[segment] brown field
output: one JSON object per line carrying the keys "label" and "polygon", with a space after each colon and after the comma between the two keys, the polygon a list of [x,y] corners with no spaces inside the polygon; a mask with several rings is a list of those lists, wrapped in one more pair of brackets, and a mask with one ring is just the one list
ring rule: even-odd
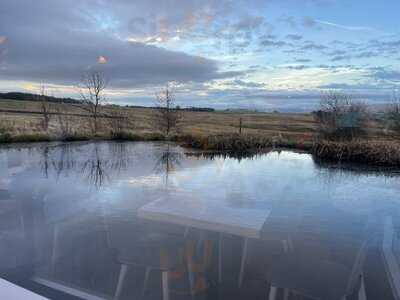
{"label": "brown field", "polygon": [[[201,112],[183,111],[179,128],[174,136],[183,136],[187,135],[202,136],[220,135],[238,133],[239,129],[239,120],[242,119],[242,134],[256,135],[271,138],[276,138],[298,142],[309,142],[313,140],[316,128],[316,124],[311,114],[301,114],[242,112],[226,112],[222,111],[212,112]],[[59,118],[56,114],[51,116],[48,131],[43,130],[42,124],[43,118],[41,114],[40,103],[32,101],[0,100],[0,133],[9,133],[12,137],[17,137],[41,135],[56,139],[60,136],[60,129]],[[117,108],[108,106],[101,109],[102,113],[109,115],[117,110],[122,111],[128,121],[124,123],[124,131],[139,137],[161,134],[156,125],[157,115],[157,110],[148,108]],[[51,103],[49,108],[52,113],[61,112],[67,114],[66,118],[75,135],[90,138],[92,134],[90,123],[91,119],[83,106],[67,104],[55,104]],[[371,120],[368,125],[369,137],[373,139],[391,139],[384,125],[377,121]],[[98,136],[106,138],[111,134],[110,119],[102,118]]]}

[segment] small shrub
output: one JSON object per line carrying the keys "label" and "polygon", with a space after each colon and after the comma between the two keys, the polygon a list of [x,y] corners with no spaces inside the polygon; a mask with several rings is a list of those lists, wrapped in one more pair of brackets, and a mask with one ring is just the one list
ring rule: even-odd
{"label": "small shrub", "polygon": [[400,135],[400,97],[397,95],[395,95],[392,100],[390,104],[387,107],[386,113],[389,124],[390,129],[391,129],[398,135]]}
{"label": "small shrub", "polygon": [[335,141],[350,141],[356,138],[359,138],[366,135],[364,128],[369,117],[367,104],[359,101],[355,101],[348,95],[335,92],[330,92],[322,95],[320,106],[320,110],[314,113],[314,117],[317,123],[317,127],[318,137],[324,139]]}

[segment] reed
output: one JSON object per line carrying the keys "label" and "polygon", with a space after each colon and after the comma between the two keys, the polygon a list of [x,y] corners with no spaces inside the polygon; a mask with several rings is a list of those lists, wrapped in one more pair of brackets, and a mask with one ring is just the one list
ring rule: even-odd
{"label": "reed", "polygon": [[189,135],[178,137],[178,141],[182,141],[183,146],[207,151],[221,151],[240,153],[252,152],[267,148],[271,148],[273,146],[273,142],[271,138],[260,135],[240,134],[225,134],[223,135],[217,135],[201,136]]}
{"label": "reed", "polygon": [[320,141],[315,143],[313,149],[313,154],[317,159],[328,160],[338,162],[346,162],[359,163],[379,166],[400,167],[400,142],[384,141],[376,141],[356,140],[358,141],[344,142]]}

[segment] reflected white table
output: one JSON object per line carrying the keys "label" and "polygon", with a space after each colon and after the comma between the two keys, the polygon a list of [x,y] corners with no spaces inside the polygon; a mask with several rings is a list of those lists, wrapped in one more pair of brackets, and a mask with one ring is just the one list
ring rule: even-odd
{"label": "reflected white table", "polygon": [[191,198],[185,199],[179,197],[173,198],[166,197],[150,203],[142,207],[138,211],[138,216],[145,219],[185,226],[190,228],[194,228],[213,231],[220,233],[219,245],[218,274],[220,283],[222,280],[222,254],[221,250],[222,238],[222,234],[230,234],[242,237],[244,238],[239,277],[239,288],[242,284],[247,255],[249,238],[260,238],[262,229],[265,222],[270,214],[270,210],[252,209],[230,207],[219,202],[205,201]]}
{"label": "reflected white table", "polygon": [[20,287],[13,284],[5,280],[1,279],[0,280],[0,291],[1,299],[14,300],[23,300],[27,299],[36,300],[47,300],[47,298],[38,295],[32,292]]}

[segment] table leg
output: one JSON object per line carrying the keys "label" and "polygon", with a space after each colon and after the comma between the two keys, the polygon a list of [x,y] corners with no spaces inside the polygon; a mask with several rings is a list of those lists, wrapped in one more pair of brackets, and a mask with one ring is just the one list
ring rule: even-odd
{"label": "table leg", "polygon": [[242,285],[244,275],[246,260],[247,260],[248,244],[248,238],[244,238],[243,248],[242,253],[241,263],[239,277],[239,289]]}
{"label": "table leg", "polygon": [[190,293],[192,297],[194,295],[195,281],[194,275],[193,268],[192,260],[190,258],[188,261],[188,276],[190,287]]}
{"label": "table leg", "polygon": [[116,290],[114,297],[115,300],[119,299],[122,291],[123,286],[128,269],[128,266],[122,263],[120,271],[117,285]]}
{"label": "table leg", "polygon": [[277,292],[277,287],[276,287],[272,285],[271,285],[269,293],[269,300],[276,300]]}
{"label": "table leg", "polygon": [[219,233],[219,237],[218,254],[218,282],[221,283],[222,283],[222,240],[223,236],[222,233]]}
{"label": "table leg", "polygon": [[150,274],[152,270],[150,267],[146,267],[145,272],[145,276],[142,290],[142,294],[141,296],[143,299],[146,290],[148,281],[150,276]]}
{"label": "table leg", "polygon": [[162,274],[162,286],[163,296],[163,300],[169,300],[169,290],[168,275],[168,271],[163,271]]}

